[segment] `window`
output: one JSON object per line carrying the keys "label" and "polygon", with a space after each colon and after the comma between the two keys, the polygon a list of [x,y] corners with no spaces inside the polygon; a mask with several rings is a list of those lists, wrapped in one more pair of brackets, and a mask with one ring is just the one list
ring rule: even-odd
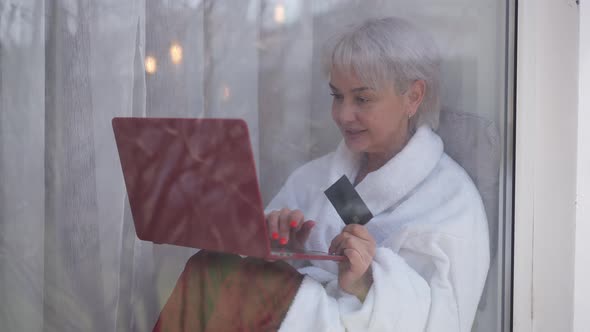
{"label": "window", "polygon": [[440,50],[442,61],[441,124],[439,132],[445,142],[445,151],[468,172],[482,196],[489,224],[492,258],[487,280],[474,325],[474,331],[510,331],[511,310],[512,218],[514,99],[515,1],[470,0],[403,2],[375,0],[267,0],[233,1],[192,0],[176,1],[0,1],[0,215],[0,291],[15,303],[0,310],[0,315],[10,330],[62,329],[65,325],[77,330],[151,329],[193,249],[153,244],[136,238],[111,128],[111,119],[116,116],[161,117],[240,117],[248,123],[264,204],[268,203],[296,168],[335,149],[342,137],[330,117],[330,91],[321,66],[322,49],[331,36],[347,25],[373,17],[400,16],[431,33]]}

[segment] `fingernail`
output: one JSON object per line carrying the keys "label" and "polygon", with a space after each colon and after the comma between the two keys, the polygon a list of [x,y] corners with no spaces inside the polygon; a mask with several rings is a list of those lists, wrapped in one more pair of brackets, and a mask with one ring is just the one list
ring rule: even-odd
{"label": "fingernail", "polygon": [[298,222],[294,220],[290,222],[290,227],[292,228],[296,228],[298,224]]}
{"label": "fingernail", "polygon": [[272,235],[272,239],[276,240],[279,239],[279,234],[277,232],[273,232]]}
{"label": "fingernail", "polygon": [[286,245],[288,241],[286,238],[282,237],[279,242],[281,245]]}

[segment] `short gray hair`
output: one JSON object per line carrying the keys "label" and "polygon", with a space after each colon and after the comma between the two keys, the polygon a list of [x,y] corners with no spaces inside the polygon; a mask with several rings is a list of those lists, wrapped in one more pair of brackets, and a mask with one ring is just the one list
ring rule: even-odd
{"label": "short gray hair", "polygon": [[410,120],[410,127],[412,131],[422,125],[427,125],[434,130],[438,128],[440,108],[440,56],[434,40],[425,32],[406,21],[399,18],[390,17],[386,18],[368,20],[360,25],[352,27],[333,39],[324,55],[324,69],[329,77],[332,66],[346,70],[352,70],[362,82],[370,87],[377,89],[392,83],[399,94],[404,93],[415,80],[424,80],[426,87],[425,95],[416,115]]}

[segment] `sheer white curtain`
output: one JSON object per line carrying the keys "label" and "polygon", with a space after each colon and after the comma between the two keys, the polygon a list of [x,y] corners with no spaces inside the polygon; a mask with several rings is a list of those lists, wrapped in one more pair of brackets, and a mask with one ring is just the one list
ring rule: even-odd
{"label": "sheer white curtain", "polygon": [[[150,331],[186,260],[195,250],[138,241],[129,212],[110,122],[113,116],[192,117],[238,117],[246,119],[250,127],[264,199],[268,201],[295,167],[334,148],[340,137],[330,119],[327,83],[320,70],[320,49],[326,38],[348,23],[375,16],[395,15],[405,17],[432,31],[441,46],[444,56],[445,92],[443,100],[452,109],[484,115],[503,126],[505,5],[496,1],[423,1],[413,4],[388,1],[242,0],[139,0],[127,1],[111,0],[0,0],[0,295],[0,326],[7,331]],[[478,331],[496,331],[499,323],[498,283],[488,293]]]}

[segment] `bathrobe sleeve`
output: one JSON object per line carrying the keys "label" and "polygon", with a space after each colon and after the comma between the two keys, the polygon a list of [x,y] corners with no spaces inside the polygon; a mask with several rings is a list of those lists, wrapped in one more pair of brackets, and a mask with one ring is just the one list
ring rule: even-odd
{"label": "bathrobe sleeve", "polygon": [[307,276],[294,300],[290,310],[282,326],[280,331],[303,331],[309,329],[319,331],[393,331],[416,332],[420,331],[454,332],[469,331],[483,286],[487,269],[485,256],[481,256],[482,262],[474,268],[473,262],[477,255],[469,243],[451,236],[432,234],[411,238],[399,254],[389,248],[383,247],[378,248],[372,266],[372,270],[374,281],[364,302],[360,302],[355,296],[346,293],[339,289],[336,280],[330,282],[324,287]]}
{"label": "bathrobe sleeve", "polygon": [[[397,252],[386,246],[377,248],[376,255],[372,264],[373,284],[363,304],[354,296],[340,290],[336,279],[326,283],[307,277],[301,287],[282,326],[280,331],[303,331],[309,329],[319,331],[399,331],[410,332],[419,331],[454,332],[469,331],[472,325],[475,312],[484,284],[489,262],[488,245],[484,237],[462,238],[456,235],[433,232],[410,235]],[[486,230],[482,229],[481,233],[486,234]]]}
{"label": "bathrobe sleeve", "polygon": [[475,250],[470,241],[457,238],[453,236],[437,234],[426,234],[409,239],[398,255],[388,248],[379,248],[372,265],[374,283],[364,303],[360,303],[352,296],[344,293],[339,299],[341,319],[345,328],[349,331],[450,331],[457,332],[470,330],[487,271],[487,255],[481,251]]}

